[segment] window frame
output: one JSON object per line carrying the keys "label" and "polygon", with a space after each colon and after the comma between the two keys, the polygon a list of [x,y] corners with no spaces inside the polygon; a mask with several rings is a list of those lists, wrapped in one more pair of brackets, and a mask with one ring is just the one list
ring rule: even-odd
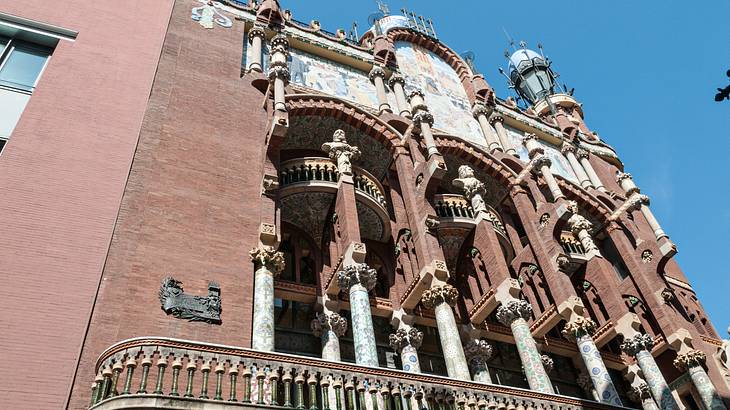
{"label": "window frame", "polygon": [[22,46],[32,50],[47,52],[47,56],[43,65],[36,76],[36,77],[30,90],[23,88],[16,87],[3,83],[0,79],[0,88],[25,94],[32,95],[36,88],[40,79],[44,73],[52,57],[54,49],[43,45],[24,40],[20,40],[16,37],[10,37],[0,36],[9,40],[0,54],[0,72],[1,74],[11,56],[18,46]]}

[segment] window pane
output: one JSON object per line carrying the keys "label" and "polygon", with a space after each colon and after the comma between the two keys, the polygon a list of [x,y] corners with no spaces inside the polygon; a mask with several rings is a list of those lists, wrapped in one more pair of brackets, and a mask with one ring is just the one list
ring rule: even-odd
{"label": "window pane", "polygon": [[6,47],[9,40],[10,39],[8,39],[4,37],[0,37],[0,56],[2,56],[2,54]]}
{"label": "window pane", "polygon": [[23,89],[29,91],[33,90],[36,80],[42,69],[47,59],[49,54],[47,50],[23,45],[17,45],[10,53],[5,63],[0,71],[0,83],[12,87]]}

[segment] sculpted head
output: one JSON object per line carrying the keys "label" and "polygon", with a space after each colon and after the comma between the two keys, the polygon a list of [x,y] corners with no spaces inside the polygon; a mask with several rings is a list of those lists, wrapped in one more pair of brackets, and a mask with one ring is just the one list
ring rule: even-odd
{"label": "sculpted head", "polygon": [[334,142],[338,142],[345,143],[346,141],[345,137],[345,133],[343,130],[339,129],[338,129],[334,132],[333,136],[333,140]]}
{"label": "sculpted head", "polygon": [[468,178],[474,178],[474,172],[472,168],[467,165],[463,165],[459,167],[458,172],[459,178],[463,179]]}

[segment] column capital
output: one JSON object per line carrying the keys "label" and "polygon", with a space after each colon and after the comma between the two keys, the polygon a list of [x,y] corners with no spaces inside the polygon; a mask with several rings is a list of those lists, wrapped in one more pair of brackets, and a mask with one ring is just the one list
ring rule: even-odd
{"label": "column capital", "polygon": [[396,332],[389,335],[389,343],[392,349],[399,353],[400,353],[403,348],[409,345],[416,349],[420,348],[423,338],[423,333],[415,327],[410,327],[409,329],[399,328]]}
{"label": "column capital", "polygon": [[493,111],[493,109],[484,104],[480,102],[476,102],[473,106],[472,109],[472,113],[475,119],[479,119],[479,116],[484,115],[487,119]]}
{"label": "column capital", "polygon": [[575,319],[566,324],[562,332],[563,336],[567,339],[571,337],[576,338],[581,337],[585,335],[591,336],[596,328],[596,323],[592,320],[588,318],[581,316],[577,316]]}
{"label": "column capital", "polygon": [[279,52],[288,53],[289,46],[289,42],[287,36],[283,34],[278,34],[273,37],[270,43],[270,52]]}
{"label": "column capital", "polygon": [[376,65],[371,70],[368,75],[369,80],[374,83],[375,77],[385,78],[386,74],[385,70],[381,67]]}
{"label": "column capital", "polygon": [[392,88],[395,83],[398,83],[402,85],[405,85],[405,79],[400,73],[396,72],[391,75],[391,76],[388,81],[388,85]]}
{"label": "column capital", "polygon": [[337,272],[338,278],[338,285],[343,290],[348,290],[353,286],[359,284],[366,288],[369,291],[375,287],[377,280],[377,272],[364,263],[357,263],[345,266],[342,270]]}
{"label": "column capital", "polygon": [[550,356],[546,354],[542,354],[541,357],[541,361],[546,372],[549,373],[554,369],[554,360]]}
{"label": "column capital", "polygon": [[640,385],[635,386],[628,392],[632,400],[640,402],[647,399],[651,398],[651,390],[646,382],[638,384]]}
{"label": "column capital", "polygon": [[414,122],[419,123],[426,123],[430,125],[428,126],[432,126],[434,122],[434,118],[432,114],[430,112],[423,110],[421,110],[414,114],[412,118]]}
{"label": "column capital", "polygon": [[470,363],[477,362],[483,363],[487,361],[492,357],[493,353],[493,348],[486,340],[480,339],[473,339],[464,345],[464,353],[466,358]]}
{"label": "column capital", "polygon": [[544,149],[537,136],[533,133],[525,133],[522,139],[522,143],[528,151],[529,158],[535,158],[539,154],[544,154]]}
{"label": "column capital", "polygon": [[563,155],[567,155],[567,153],[571,152],[575,154],[577,151],[577,147],[574,145],[564,141],[560,148],[560,150]]}
{"label": "column capital", "polygon": [[325,143],[320,147],[327,153],[328,153],[329,157],[337,162],[338,172],[342,175],[352,175],[352,167],[351,160],[358,159],[361,153],[358,147],[349,145],[346,140],[344,131],[338,128],[333,135],[333,141]]}
{"label": "column capital", "polygon": [[257,268],[263,266],[273,273],[274,277],[279,274],[285,269],[285,261],[282,252],[277,251],[273,246],[267,246],[263,245],[252,249],[249,253],[251,261],[254,262]]}
{"label": "column capital", "polygon": [[494,126],[495,123],[504,123],[504,117],[501,115],[497,114],[493,114],[489,119],[489,123]]}
{"label": "column capital", "polygon": [[334,311],[329,313],[317,313],[316,318],[311,321],[310,326],[315,336],[319,337],[326,331],[332,330],[339,338],[346,333],[348,325],[347,320]]}
{"label": "column capital", "polygon": [[626,173],[619,171],[617,171],[616,174],[616,182],[620,185],[622,181],[627,179],[632,180],[633,180],[632,176],[630,173]]}
{"label": "column capital", "polygon": [[514,299],[498,307],[496,315],[498,321],[506,326],[510,326],[515,320],[520,319],[528,320],[532,314],[532,307],[527,301],[519,299]]}
{"label": "column capital", "polygon": [[408,92],[407,97],[409,104],[412,100],[412,99],[416,97],[425,98],[425,94],[419,89],[415,88]]}
{"label": "column capital", "polygon": [[584,159],[582,158],[588,159],[590,155],[589,151],[583,148],[577,148],[576,150],[576,154],[579,159]]}
{"label": "column capital", "polygon": [[541,174],[541,168],[543,167],[547,167],[549,168],[551,166],[552,162],[548,157],[543,155],[540,155],[532,159],[533,167],[534,172]]}
{"label": "column capital", "polygon": [[633,336],[634,337],[626,338],[620,347],[626,354],[633,357],[634,356],[641,351],[645,350],[650,352],[654,344],[654,340],[651,336],[647,334],[638,333]]}
{"label": "column capital", "polygon": [[426,290],[423,294],[421,300],[424,306],[429,309],[433,308],[442,303],[445,303],[452,307],[455,304],[459,294],[456,288],[451,285],[446,284],[444,285],[436,286]]}
{"label": "column capital", "polygon": [[706,360],[706,356],[704,352],[695,349],[683,354],[678,354],[676,358],[673,362],[673,364],[678,370],[683,372],[688,370],[689,368],[697,366],[702,366]]}
{"label": "column capital", "polygon": [[271,62],[268,70],[267,74],[269,81],[273,81],[277,78],[282,78],[287,84],[290,79],[290,71],[286,63],[282,62]]}
{"label": "column capital", "polygon": [[265,38],[265,33],[264,28],[258,25],[254,25],[248,32],[248,38],[249,44],[252,43],[254,37],[263,38],[261,39]]}

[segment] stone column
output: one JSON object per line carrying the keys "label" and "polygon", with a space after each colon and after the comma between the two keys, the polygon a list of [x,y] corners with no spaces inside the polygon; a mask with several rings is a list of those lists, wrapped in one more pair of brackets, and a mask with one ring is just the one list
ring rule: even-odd
{"label": "stone column", "polygon": [[287,59],[289,54],[288,50],[289,43],[285,35],[279,34],[274,37],[271,41],[270,50],[270,63],[268,73],[269,82],[273,84],[274,96],[274,109],[278,111],[286,111],[285,98],[285,85],[289,82],[290,76]]}
{"label": "stone column", "polygon": [[250,71],[263,72],[262,57],[262,44],[265,37],[265,33],[262,27],[254,24],[254,27],[248,31],[248,40],[252,50],[253,58],[248,65],[248,70]]}
{"label": "stone column", "polygon": [[421,345],[423,338],[423,333],[414,327],[406,328],[403,327],[398,329],[395,333],[389,335],[390,346],[401,355],[402,369],[405,371],[416,373],[420,373],[421,371],[417,350]]}
{"label": "stone column", "polygon": [[392,112],[390,105],[388,102],[385,88],[385,84],[384,80],[386,73],[383,68],[375,65],[369,73],[369,78],[371,82],[375,85],[376,91],[376,95],[378,100],[380,113],[385,112]]}
{"label": "stone column", "polygon": [[617,406],[623,406],[616,389],[612,381],[598,349],[593,340],[592,335],[596,328],[596,324],[593,321],[582,316],[576,316],[573,320],[567,323],[562,333],[566,339],[576,341],[581,356],[590,375],[590,378],[601,402]]}
{"label": "stone column", "polygon": [[470,375],[460,338],[454,315],[451,307],[454,305],[458,296],[458,292],[453,286],[446,284],[434,286],[423,293],[422,300],[423,305],[428,309],[434,309],[441,344],[447,368],[448,377],[465,380],[470,380]]}
{"label": "stone column", "polygon": [[356,364],[375,367],[379,365],[374,334],[373,324],[368,293],[376,285],[377,277],[376,271],[363,263],[356,263],[344,267],[338,274],[338,284],[341,289],[349,292],[350,309],[352,318],[352,328],[355,350]]}
{"label": "stone column", "polygon": [[554,202],[561,198],[565,198],[550,169],[551,161],[549,158],[544,155],[544,149],[537,139],[536,135],[528,132],[523,139],[523,145],[527,148],[529,156],[534,164],[534,169],[537,173],[542,175],[551,193],[553,201]]}
{"label": "stone column", "polygon": [[698,350],[691,350],[686,353],[678,355],[673,364],[680,372],[688,372],[693,384],[698,392],[706,409],[711,410],[725,410],[727,409],[723,401],[719,396],[712,382],[704,369],[703,365],[706,360],[706,355],[702,352]]}
{"label": "stone column", "polygon": [[409,118],[411,117],[411,113],[409,109],[404,89],[405,79],[402,75],[398,73],[393,73],[388,81],[389,87],[393,90],[395,97],[398,110],[400,115]]}
{"label": "stone column", "polygon": [[580,242],[585,250],[586,255],[589,259],[593,257],[602,257],[600,251],[593,240],[592,235],[593,224],[584,217],[578,214],[578,206],[576,201],[568,201],[567,209],[574,214],[567,220],[567,225],[573,234]]}
{"label": "stone column", "polygon": [[637,386],[632,388],[629,394],[632,400],[638,401],[641,405],[643,410],[660,410],[656,403],[652,397],[649,387],[646,383],[641,383]]}
{"label": "stone column", "polygon": [[673,396],[668,384],[662,374],[651,353],[651,349],[653,346],[653,340],[650,335],[637,333],[633,337],[625,339],[624,343],[621,345],[621,349],[627,354],[636,358],[637,363],[641,369],[645,379],[657,404],[661,410],[679,410],[680,408]]}
{"label": "stone column", "polygon": [[316,318],[312,320],[311,327],[314,335],[321,338],[322,346],[322,359],[333,361],[341,361],[339,337],[343,336],[347,329],[347,321],[337,313],[332,312],[326,313],[317,313]]}
{"label": "stone column", "polygon": [[[641,211],[654,233],[657,240],[664,238],[668,238],[668,236],[661,227],[649,208],[649,199],[645,194],[642,198],[642,204],[639,210]],[[633,181],[631,174],[621,172],[617,172],[616,180],[622,188],[625,190],[628,197],[634,194],[639,194],[640,190]]]}
{"label": "stone column", "polygon": [[503,148],[508,155],[518,156],[515,147],[511,143],[505,129],[503,125],[504,119],[501,115],[493,114],[489,120],[489,122],[495,129],[500,141]]}
{"label": "stone column", "polygon": [[589,160],[589,153],[586,149],[579,148],[576,153],[580,163],[585,171],[591,183],[596,189],[600,191],[605,192],[606,190],[591,164]]}
{"label": "stone column", "polygon": [[256,350],[269,351],[274,351],[274,277],[282,272],[285,265],[283,254],[272,247],[262,245],[250,251],[250,257],[256,268],[254,280],[253,334],[252,339],[252,348]]}
{"label": "stone column", "polygon": [[582,187],[586,189],[593,186],[586,172],[583,167],[580,163],[576,155],[577,148],[573,145],[569,143],[564,142],[561,148],[561,152],[568,160],[572,168]]}
{"label": "stone column", "polygon": [[484,383],[492,383],[491,377],[488,369],[487,362],[491,357],[493,353],[492,346],[487,341],[480,339],[471,339],[464,347],[464,352],[470,366],[473,376],[473,381]]}
{"label": "stone column", "polygon": [[480,127],[485,138],[488,149],[490,153],[497,151],[503,152],[504,150],[499,140],[499,136],[497,135],[496,131],[489,122],[488,118],[492,111],[492,109],[481,103],[474,103],[472,110],[473,117],[479,122]]}
{"label": "stone column", "polygon": [[431,129],[434,121],[433,115],[429,112],[424,100],[424,94],[419,90],[413,90],[408,96],[411,109],[413,122],[418,127],[426,145],[429,159],[433,154],[439,154]]}
{"label": "stone column", "polygon": [[502,324],[511,328],[524,370],[530,389],[543,393],[554,394],[554,390],[551,382],[543,365],[542,359],[530,330],[527,320],[532,315],[532,309],[529,303],[523,300],[513,299],[501,305],[497,310],[496,317]]}

